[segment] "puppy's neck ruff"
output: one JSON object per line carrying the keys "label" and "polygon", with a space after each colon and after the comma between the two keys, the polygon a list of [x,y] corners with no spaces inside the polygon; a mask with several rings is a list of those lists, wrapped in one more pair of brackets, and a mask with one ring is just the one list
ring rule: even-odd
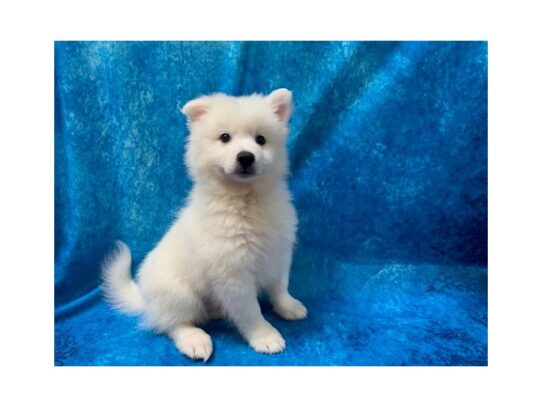
{"label": "puppy's neck ruff", "polygon": [[[222,239],[223,243],[221,251],[223,255],[218,259],[222,264],[238,262],[242,257],[250,267],[245,266],[246,271],[253,271],[269,251],[270,240],[275,230],[276,217],[272,208],[280,189],[278,185],[264,192],[251,185],[240,184],[242,186],[235,189],[219,187],[213,188],[208,184],[193,187],[191,198],[191,203],[197,211],[200,227],[216,239]],[[231,269],[235,273],[237,268],[232,265]]]}

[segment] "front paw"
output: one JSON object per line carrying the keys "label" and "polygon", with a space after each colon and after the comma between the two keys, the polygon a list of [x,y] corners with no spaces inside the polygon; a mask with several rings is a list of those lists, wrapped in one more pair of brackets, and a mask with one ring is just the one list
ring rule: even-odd
{"label": "front paw", "polygon": [[287,320],[298,320],[306,318],[308,314],[307,308],[298,300],[288,295],[287,297],[284,297],[274,303],[273,311],[283,318]]}
{"label": "front paw", "polygon": [[279,332],[267,322],[265,324],[255,329],[249,336],[249,345],[255,350],[260,353],[280,353],[285,349],[286,345],[285,341]]}
{"label": "front paw", "polygon": [[201,359],[205,362],[209,359],[213,351],[213,347],[211,337],[206,332],[199,328],[192,327],[182,330],[175,339],[175,343],[179,351],[188,357],[195,360]]}

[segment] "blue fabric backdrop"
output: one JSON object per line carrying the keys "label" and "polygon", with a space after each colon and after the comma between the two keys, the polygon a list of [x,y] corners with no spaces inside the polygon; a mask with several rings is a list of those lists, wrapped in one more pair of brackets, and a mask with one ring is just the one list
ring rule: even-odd
{"label": "blue fabric backdrop", "polygon": [[238,95],[287,87],[293,91],[295,107],[290,135],[291,188],[300,219],[298,241],[292,268],[291,291],[309,307],[309,319],[290,323],[274,317],[264,302],[264,314],[280,329],[288,344],[284,354],[265,356],[253,352],[229,323],[220,320],[206,326],[216,346],[210,365],[487,365],[487,44],[483,42],[56,42],[55,47],[55,365],[198,365],[179,354],[170,339],[137,329],[137,320],[114,312],[104,304],[99,289],[99,264],[116,239],[127,241],[133,252],[135,267],[164,234],[192,185],[182,162],[187,128],[179,109],[185,102],[202,94],[218,91]]}

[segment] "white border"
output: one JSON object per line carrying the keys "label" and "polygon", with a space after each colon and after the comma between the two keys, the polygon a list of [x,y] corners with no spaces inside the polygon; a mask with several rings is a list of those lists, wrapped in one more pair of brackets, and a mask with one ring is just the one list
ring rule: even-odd
{"label": "white border", "polygon": [[[0,94],[2,102],[1,136],[2,214],[4,256],[1,303],[2,313],[2,370],[6,370],[0,397],[3,405],[53,402],[57,405],[150,404],[226,403],[226,399],[260,406],[278,402],[288,405],[336,404],[391,405],[488,405],[495,403],[525,405],[540,403],[538,367],[541,361],[540,299],[539,294],[541,266],[538,257],[541,248],[540,189],[540,116],[541,73],[539,13],[535,8],[536,2],[518,1],[507,7],[498,2],[379,1],[366,4],[336,0],[332,3],[273,0],[269,2],[209,1],[183,3],[176,1],[96,1],[21,2],[1,7],[2,53]],[[490,249],[489,368],[52,368],[53,328],[53,40],[129,40],[243,39],[460,40],[489,40],[490,64],[489,183]]]}

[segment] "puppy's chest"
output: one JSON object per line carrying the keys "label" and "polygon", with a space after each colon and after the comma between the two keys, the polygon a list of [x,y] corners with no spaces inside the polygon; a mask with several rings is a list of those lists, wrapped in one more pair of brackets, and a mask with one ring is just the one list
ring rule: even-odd
{"label": "puppy's chest", "polygon": [[255,262],[266,256],[272,243],[278,234],[277,220],[270,208],[250,198],[228,202],[208,216],[206,223],[209,238],[217,249],[217,253],[225,263],[250,261]]}

